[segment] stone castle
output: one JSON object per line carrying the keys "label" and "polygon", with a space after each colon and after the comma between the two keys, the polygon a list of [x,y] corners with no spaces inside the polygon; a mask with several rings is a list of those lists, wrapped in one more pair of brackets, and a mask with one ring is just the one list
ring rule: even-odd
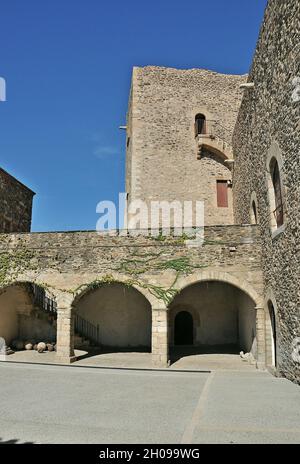
{"label": "stone castle", "polygon": [[14,340],[47,339],[56,343],[56,362],[70,363],[76,360],[75,349],[86,340],[105,349],[145,350],[152,353],[153,366],[168,367],[174,351],[191,347],[196,352],[229,353],[243,351],[252,355],[258,367],[300,383],[300,156],[300,97],[299,38],[300,0],[280,2],[269,0],[250,73],[242,76],[220,74],[200,69],[180,70],[151,66],[133,69],[127,121],[126,188],[129,200],[180,202],[202,200],[204,204],[204,244],[200,247],[188,247],[184,237],[170,233],[168,237],[137,234],[100,234],[92,232],[29,233],[33,193],[0,169],[0,226],[3,232],[0,236],[0,334],[9,345]]}

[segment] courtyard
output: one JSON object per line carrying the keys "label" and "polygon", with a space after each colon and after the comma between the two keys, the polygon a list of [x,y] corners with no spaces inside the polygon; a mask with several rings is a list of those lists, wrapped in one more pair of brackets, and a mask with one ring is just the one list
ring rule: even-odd
{"label": "courtyard", "polygon": [[96,368],[91,366],[60,366],[1,362],[0,367],[0,431],[1,442],[32,443],[144,443],[148,444],[257,443],[300,443],[300,391],[298,386],[285,379],[272,377],[269,373],[253,369],[243,370],[218,370],[204,372],[171,370],[141,370]]}

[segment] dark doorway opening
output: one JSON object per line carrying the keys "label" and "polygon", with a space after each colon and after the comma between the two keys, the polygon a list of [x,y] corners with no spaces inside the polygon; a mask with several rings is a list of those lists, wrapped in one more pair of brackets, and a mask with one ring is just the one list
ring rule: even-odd
{"label": "dark doorway opening", "polygon": [[176,346],[189,345],[193,345],[193,317],[189,312],[185,311],[181,311],[176,315],[175,320],[175,324],[174,343]]}

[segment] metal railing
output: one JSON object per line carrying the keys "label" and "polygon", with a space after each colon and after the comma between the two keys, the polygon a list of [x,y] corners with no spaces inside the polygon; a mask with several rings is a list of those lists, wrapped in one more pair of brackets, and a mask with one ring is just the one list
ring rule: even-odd
{"label": "metal railing", "polygon": [[273,212],[276,221],[277,227],[278,227],[282,226],[284,221],[284,215],[283,204],[279,204]]}
{"label": "metal railing", "polygon": [[91,343],[97,346],[101,345],[100,344],[100,337],[99,324],[95,325],[83,318],[77,314],[75,314],[75,331],[79,336],[87,338]]}
{"label": "metal railing", "polygon": [[228,129],[226,128],[220,123],[215,120],[207,120],[203,121],[201,132],[200,132],[196,122],[195,131],[195,135],[198,136],[209,136],[213,138],[219,139],[220,141],[224,142],[228,145],[231,145],[232,136],[232,132]]}
{"label": "metal railing", "polygon": [[57,305],[55,301],[47,296],[45,290],[41,287],[37,285],[34,284],[33,287],[34,302],[38,307],[46,312],[52,313],[57,313]]}

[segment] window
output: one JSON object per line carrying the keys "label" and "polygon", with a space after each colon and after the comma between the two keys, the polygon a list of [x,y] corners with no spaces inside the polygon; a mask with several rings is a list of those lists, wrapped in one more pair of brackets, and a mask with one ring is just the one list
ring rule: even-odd
{"label": "window", "polygon": [[275,217],[277,228],[283,225],[283,207],[281,187],[280,174],[278,163],[276,159],[272,159],[271,163],[270,164],[270,170],[272,181],[274,193],[275,207],[273,213]]}
{"label": "window", "polygon": [[272,359],[272,365],[276,367],[277,361],[277,354],[276,350],[277,346],[276,335],[276,319],[274,306],[271,300],[268,302],[269,318],[271,333],[271,339]]}
{"label": "window", "polygon": [[228,185],[227,180],[218,180],[217,183],[217,206],[220,207],[228,207]]}
{"label": "window", "polygon": [[256,224],[258,223],[257,216],[257,209],[255,201],[253,199],[252,204],[251,222],[252,224]]}
{"label": "window", "polygon": [[205,115],[201,114],[197,114],[195,118],[195,137],[201,134],[206,134],[206,119]]}

